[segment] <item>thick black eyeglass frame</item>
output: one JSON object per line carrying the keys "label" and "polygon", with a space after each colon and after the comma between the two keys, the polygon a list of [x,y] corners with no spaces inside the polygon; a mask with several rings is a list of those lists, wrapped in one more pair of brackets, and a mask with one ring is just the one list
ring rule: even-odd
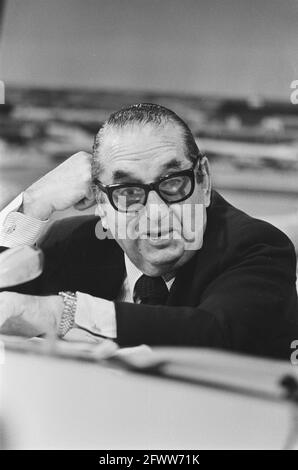
{"label": "thick black eyeglass frame", "polygon": [[[138,187],[144,189],[145,195],[145,199],[141,206],[145,207],[147,203],[149,192],[153,190],[157,193],[162,200],[168,204],[172,204],[181,202],[189,198],[192,194],[194,190],[195,184],[195,177],[194,170],[197,164],[201,164],[201,158],[198,158],[192,165],[190,168],[176,172],[169,173],[158,180],[154,182],[146,184],[144,183],[135,183],[131,182],[123,183],[117,183],[109,185],[105,185],[98,180],[94,180],[94,185],[107,194],[109,201],[114,209],[119,212],[127,213],[139,212],[135,211],[123,210],[119,209],[114,202],[113,197],[113,190],[120,189],[130,187]],[[159,190],[159,185],[163,182],[169,179],[174,178],[180,176],[190,176],[191,186],[189,193],[182,198],[174,201],[169,201],[163,197]]]}

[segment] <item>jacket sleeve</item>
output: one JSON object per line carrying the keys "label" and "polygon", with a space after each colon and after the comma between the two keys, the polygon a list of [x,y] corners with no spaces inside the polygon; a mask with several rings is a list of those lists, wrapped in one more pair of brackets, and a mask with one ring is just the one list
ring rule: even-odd
{"label": "jacket sleeve", "polygon": [[[68,290],[67,281],[68,283],[68,274],[66,268],[68,260],[68,251],[72,234],[84,218],[76,217],[59,220],[54,222],[35,245],[42,249],[44,256],[44,266],[42,274],[37,278],[29,282],[8,288],[3,290],[12,291],[32,295],[49,295],[57,293],[60,290]],[[4,247],[0,247],[0,252],[9,248]]]}

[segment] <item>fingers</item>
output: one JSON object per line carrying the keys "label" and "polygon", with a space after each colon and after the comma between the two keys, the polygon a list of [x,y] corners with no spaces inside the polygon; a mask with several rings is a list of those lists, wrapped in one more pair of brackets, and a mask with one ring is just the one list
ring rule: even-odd
{"label": "fingers", "polygon": [[74,205],[75,209],[80,210],[84,210],[93,206],[96,205],[96,198],[95,193],[88,183],[88,187],[87,191],[86,196],[75,204]]}
{"label": "fingers", "polygon": [[[96,204],[95,194],[92,188],[91,183],[91,163],[92,155],[84,151],[80,151],[72,156],[69,160],[73,162],[78,161],[81,163],[76,167],[79,172],[79,177],[81,181],[85,187],[85,193],[83,198],[78,201],[74,203],[74,208],[81,211],[89,208]],[[76,174],[76,179],[78,178],[78,174]],[[71,163],[72,166],[75,163]]]}
{"label": "fingers", "polygon": [[84,198],[84,199],[80,201],[74,205],[75,209],[82,211],[87,209],[95,205],[96,203],[95,197],[93,200],[90,200],[86,198]]}
{"label": "fingers", "polygon": [[67,209],[73,206],[80,210],[84,210],[95,204],[95,197],[92,190],[92,170],[91,165],[92,155],[86,152],[82,151],[73,155],[32,185],[25,191],[23,201],[23,210],[24,214],[30,215],[35,218],[42,220],[48,219],[53,212]]}
{"label": "fingers", "polygon": [[90,160],[91,160],[92,156],[93,155],[85,151],[80,151],[74,154],[70,157],[68,158],[78,158],[82,159],[80,158],[85,157]]}
{"label": "fingers", "polygon": [[64,161],[60,166],[67,166],[71,171],[73,168],[77,168],[78,172],[79,172],[80,176],[84,178],[87,174],[88,176],[91,181],[91,173],[92,155],[86,152],[82,151],[79,152],[73,155]]}

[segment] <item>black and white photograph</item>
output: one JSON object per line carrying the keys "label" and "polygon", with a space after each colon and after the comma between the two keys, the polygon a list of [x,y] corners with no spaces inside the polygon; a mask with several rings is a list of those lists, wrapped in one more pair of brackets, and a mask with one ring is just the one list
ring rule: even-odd
{"label": "black and white photograph", "polygon": [[298,450],[298,58],[298,0],[0,0],[0,450],[92,451],[92,460],[81,458],[84,466],[116,465],[125,468],[164,464],[196,466],[211,462],[210,450]]}

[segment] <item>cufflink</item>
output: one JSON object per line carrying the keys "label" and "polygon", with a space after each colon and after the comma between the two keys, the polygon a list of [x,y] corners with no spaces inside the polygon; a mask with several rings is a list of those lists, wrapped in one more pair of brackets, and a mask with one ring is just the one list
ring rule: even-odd
{"label": "cufflink", "polygon": [[11,224],[4,226],[4,231],[6,234],[10,234],[14,232],[16,228],[16,224],[14,223],[12,224]]}

